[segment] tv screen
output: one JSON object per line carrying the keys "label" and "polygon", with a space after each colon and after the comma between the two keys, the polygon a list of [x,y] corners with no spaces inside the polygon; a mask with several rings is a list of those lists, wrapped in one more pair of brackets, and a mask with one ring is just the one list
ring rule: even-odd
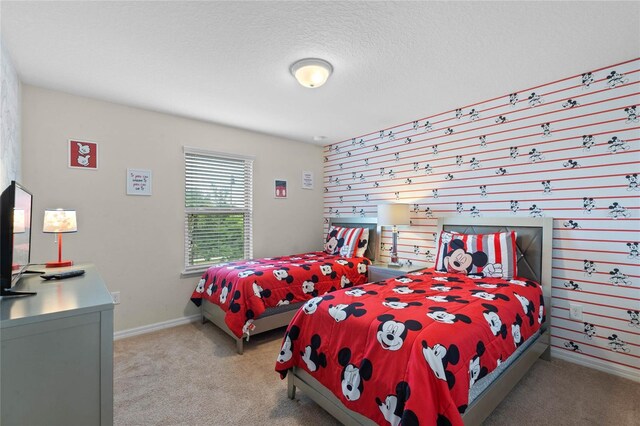
{"label": "tv screen", "polygon": [[2,236],[0,246],[0,276],[2,292],[5,296],[6,291],[16,284],[21,275],[27,267],[30,261],[30,247],[32,223],[32,195],[23,187],[13,180],[11,185],[4,190],[0,199],[0,229]]}

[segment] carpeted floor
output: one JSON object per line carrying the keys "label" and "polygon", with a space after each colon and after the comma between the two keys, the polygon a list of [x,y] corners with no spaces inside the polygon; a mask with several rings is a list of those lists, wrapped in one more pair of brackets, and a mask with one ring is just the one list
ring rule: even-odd
{"label": "carpeted floor", "polygon": [[[283,331],[277,330],[253,337],[242,356],[236,355],[233,341],[211,323],[186,325],[126,339],[115,341],[114,366],[114,424],[119,425],[331,425],[339,423],[298,390],[295,402],[286,397],[286,381],[280,380],[274,369]],[[539,361],[486,421],[485,425],[637,425],[640,418],[640,384],[594,370],[558,360],[550,362]]]}

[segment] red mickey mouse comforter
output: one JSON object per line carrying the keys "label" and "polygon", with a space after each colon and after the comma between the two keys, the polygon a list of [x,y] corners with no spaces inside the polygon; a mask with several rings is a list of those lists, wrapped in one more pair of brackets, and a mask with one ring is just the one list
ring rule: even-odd
{"label": "red mickey mouse comforter", "polygon": [[383,282],[362,285],[311,299],[299,310],[289,326],[275,368],[284,379],[289,369],[295,366],[305,370],[336,395],[349,409],[358,412],[380,424],[403,425],[436,425],[462,424],[461,414],[467,408],[469,389],[473,384],[493,370],[539,329],[544,317],[542,290],[539,284],[525,279],[474,278],[470,276],[437,272],[429,269]]}
{"label": "red mickey mouse comforter", "polygon": [[335,290],[365,283],[367,279],[369,260],[363,257],[353,258],[346,258],[336,255],[328,255],[322,251],[296,255],[257,259],[227,263],[212,266],[204,273],[191,296],[191,301],[199,307],[203,298],[219,306],[226,311],[225,322],[231,331],[239,337],[250,333],[254,319],[258,318],[268,307],[274,307],[308,300],[312,298]]}

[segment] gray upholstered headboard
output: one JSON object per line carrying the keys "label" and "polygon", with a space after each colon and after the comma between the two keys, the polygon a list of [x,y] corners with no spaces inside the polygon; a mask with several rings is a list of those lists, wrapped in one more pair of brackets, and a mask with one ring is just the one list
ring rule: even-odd
{"label": "gray upholstered headboard", "polygon": [[438,235],[442,230],[453,231],[469,234],[478,234],[495,232],[516,231],[517,235],[516,242],[516,248],[518,255],[518,276],[528,278],[538,282],[542,285],[542,291],[547,312],[547,321],[542,325],[543,330],[551,326],[551,256],[553,233],[553,218],[548,217],[534,218],[492,217],[488,218],[456,217],[440,217],[438,221]]}
{"label": "gray upholstered headboard", "polygon": [[338,226],[352,228],[360,227],[369,229],[369,241],[364,256],[373,261],[376,259],[378,245],[379,245],[377,229],[377,218],[373,217],[366,218],[352,217],[347,217],[343,218],[339,217],[334,217],[329,219],[329,226]]}
{"label": "gray upholstered headboard", "polygon": [[510,218],[506,217],[492,218],[446,217],[438,219],[438,233],[442,230],[454,231],[469,234],[475,234],[512,231],[516,231],[517,261],[518,276],[528,278],[538,282],[542,285],[545,298],[545,304],[550,310],[551,285],[553,218]]}

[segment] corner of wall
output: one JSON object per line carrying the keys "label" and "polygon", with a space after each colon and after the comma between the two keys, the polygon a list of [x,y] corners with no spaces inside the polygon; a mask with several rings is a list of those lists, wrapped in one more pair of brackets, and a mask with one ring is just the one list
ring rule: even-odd
{"label": "corner of wall", "polygon": [[21,84],[10,56],[1,38],[0,39],[0,72],[1,94],[0,121],[0,190],[4,189],[9,184],[11,180],[19,180],[21,176]]}

